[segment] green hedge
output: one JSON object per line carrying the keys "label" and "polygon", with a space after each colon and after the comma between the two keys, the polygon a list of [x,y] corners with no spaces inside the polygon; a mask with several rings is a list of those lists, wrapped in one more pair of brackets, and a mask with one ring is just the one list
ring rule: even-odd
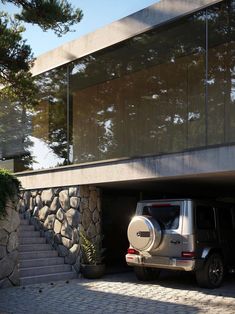
{"label": "green hedge", "polygon": [[19,190],[21,186],[20,182],[12,173],[7,170],[3,169],[0,168],[0,217],[4,216],[5,212],[5,207],[7,199],[14,201],[16,196],[19,194]]}

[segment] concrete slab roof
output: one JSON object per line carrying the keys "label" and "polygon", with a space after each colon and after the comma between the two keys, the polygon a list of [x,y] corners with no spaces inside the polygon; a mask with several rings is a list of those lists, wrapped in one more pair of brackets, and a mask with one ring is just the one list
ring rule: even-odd
{"label": "concrete slab roof", "polygon": [[206,7],[222,1],[222,0],[162,0],[133,14],[112,23],[95,31],[70,42],[64,44],[53,50],[43,54],[37,58],[32,69],[33,76],[44,72],[75,60],[87,55],[123,41],[136,35],[144,32],[161,25],[190,14]]}

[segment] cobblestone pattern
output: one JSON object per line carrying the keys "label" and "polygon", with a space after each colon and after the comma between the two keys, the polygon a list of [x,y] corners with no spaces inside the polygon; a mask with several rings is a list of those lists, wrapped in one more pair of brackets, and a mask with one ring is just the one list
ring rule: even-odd
{"label": "cobblestone pattern", "polygon": [[19,243],[18,238],[18,230],[20,222],[19,215],[17,211],[16,204],[9,200],[6,205],[6,215],[0,218],[0,288],[8,287],[14,285],[19,285],[19,280],[18,259],[18,247]]}
{"label": "cobblestone pattern", "polygon": [[59,255],[65,257],[65,263],[73,265],[76,271],[79,272],[80,268],[80,248],[79,229],[82,229],[90,240],[97,243],[101,238],[101,217],[100,194],[100,190],[93,186],[76,186],[72,187],[54,188],[28,191],[22,191],[18,205],[18,210],[26,215],[31,221],[31,223],[35,225],[36,229],[41,231],[44,235],[49,243],[58,251]]}
{"label": "cobblestone pattern", "polygon": [[98,280],[76,279],[69,282],[58,282],[52,285],[51,283],[31,286],[10,288],[0,291],[0,314],[23,314],[28,313],[41,314],[94,313],[99,314],[122,313],[153,314],[160,313],[168,314],[178,313],[182,314],[187,313],[192,313],[235,314],[235,277],[227,279],[221,288],[213,290],[199,289],[196,284],[193,276],[188,275],[167,275],[163,276],[156,282],[141,283],[137,281],[132,273],[123,273],[125,274],[107,275],[102,279]]}

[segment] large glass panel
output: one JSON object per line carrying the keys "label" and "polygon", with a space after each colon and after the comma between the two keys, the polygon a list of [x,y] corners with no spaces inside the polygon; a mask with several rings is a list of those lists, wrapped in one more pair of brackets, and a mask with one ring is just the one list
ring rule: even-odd
{"label": "large glass panel", "polygon": [[1,104],[0,123],[0,136],[1,140],[0,147],[0,157],[1,159],[0,166],[6,167],[16,172],[27,170],[32,170],[43,169],[63,165],[67,163],[67,137],[66,112],[67,104],[66,106],[67,96],[66,92],[67,86],[67,73],[66,68],[58,68],[37,76],[36,81],[39,87],[39,104],[32,109],[26,109],[22,103],[18,103],[10,104],[6,102]]}
{"label": "large glass panel", "polygon": [[70,74],[70,88],[71,110],[73,114],[72,129],[71,133],[73,150],[72,162],[75,163],[116,158],[149,155],[182,151],[190,147],[197,147],[205,145],[205,12],[198,12],[192,16],[162,28],[137,36],[126,42],[81,59],[71,65]]}
{"label": "large glass panel", "polygon": [[209,48],[208,53],[208,135],[208,144],[218,144],[226,142],[235,142],[235,1],[224,1],[224,2],[211,8],[208,12],[208,44]]}

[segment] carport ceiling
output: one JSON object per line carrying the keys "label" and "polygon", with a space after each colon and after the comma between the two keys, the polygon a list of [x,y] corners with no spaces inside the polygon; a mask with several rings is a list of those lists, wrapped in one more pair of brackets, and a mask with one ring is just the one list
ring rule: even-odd
{"label": "carport ceiling", "polygon": [[130,181],[99,184],[101,185],[99,186],[105,189],[118,190],[126,190],[143,192],[156,193],[156,196],[167,197],[210,197],[215,198],[226,197],[235,198],[235,173],[222,173],[218,174],[199,175],[183,177],[171,178],[159,178],[155,180],[147,181]]}

